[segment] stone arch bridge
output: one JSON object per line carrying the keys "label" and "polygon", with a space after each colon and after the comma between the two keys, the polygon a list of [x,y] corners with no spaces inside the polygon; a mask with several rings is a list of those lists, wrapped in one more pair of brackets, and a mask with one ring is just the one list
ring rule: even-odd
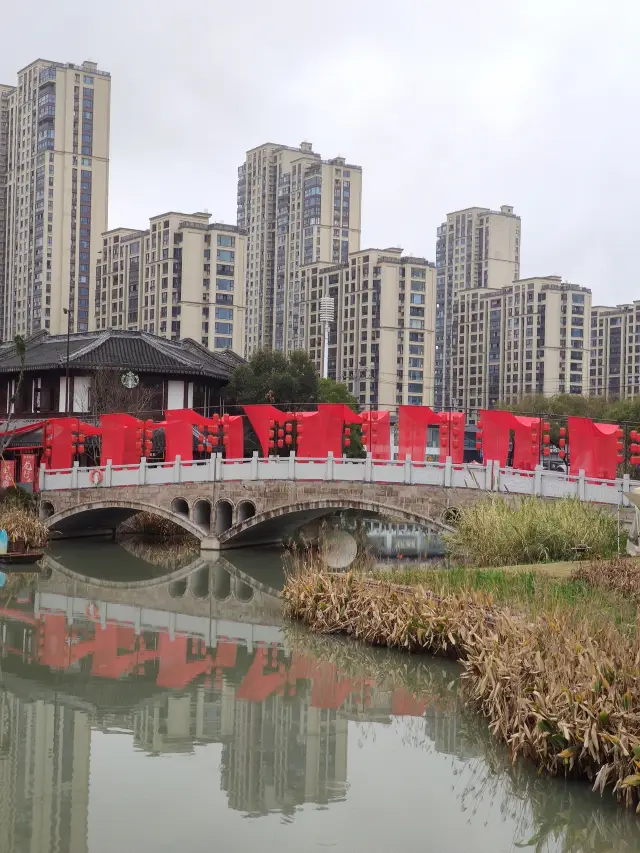
{"label": "stone arch bridge", "polygon": [[217,551],[240,547],[279,543],[303,525],[342,510],[354,510],[386,517],[397,521],[425,525],[435,534],[450,529],[446,523],[447,509],[477,500],[478,495],[469,490],[422,485],[339,482],[260,481],[256,482],[227,482],[217,483],[192,483],[72,489],[44,492],[41,497],[40,508],[41,518],[50,529],[64,535],[85,534],[111,531],[136,513],[147,512],[174,522],[199,539],[202,551]]}

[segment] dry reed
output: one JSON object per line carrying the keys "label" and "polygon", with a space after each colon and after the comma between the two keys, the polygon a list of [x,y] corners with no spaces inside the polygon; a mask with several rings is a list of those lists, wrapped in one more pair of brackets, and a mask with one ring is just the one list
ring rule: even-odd
{"label": "dry reed", "polygon": [[627,557],[622,557],[614,560],[598,560],[580,564],[571,574],[572,580],[585,582],[594,588],[611,591],[626,597],[637,605],[640,600],[640,561]]}
{"label": "dry reed", "polygon": [[490,595],[469,589],[437,595],[421,586],[408,590],[383,582],[374,583],[352,572],[339,575],[308,569],[289,576],[283,594],[286,613],[322,633],[344,633],[376,645],[456,657],[464,664],[463,680],[469,699],[488,719],[492,733],[507,744],[514,758],[521,755],[536,762],[542,771],[587,777],[598,791],[610,787],[627,806],[637,804],[640,787],[640,648],[637,638],[631,642],[612,625],[593,627],[560,611],[544,614],[512,613],[508,607],[496,605]]}
{"label": "dry reed", "polygon": [[616,518],[593,504],[573,499],[546,501],[535,498],[522,498],[515,506],[500,498],[488,498],[461,509],[455,531],[446,537],[447,549],[452,558],[468,565],[489,567],[569,560],[576,558],[576,553],[584,553],[592,557],[606,557],[615,554],[625,544],[618,537],[618,527]]}
{"label": "dry reed", "polygon": [[5,529],[10,543],[21,543],[27,548],[38,548],[44,546],[48,540],[49,532],[45,525],[31,511],[13,506],[0,506],[0,529]]}

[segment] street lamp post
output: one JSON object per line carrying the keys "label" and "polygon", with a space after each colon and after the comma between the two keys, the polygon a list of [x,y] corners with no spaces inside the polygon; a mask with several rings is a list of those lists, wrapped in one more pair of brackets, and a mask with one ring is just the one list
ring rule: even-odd
{"label": "street lamp post", "polygon": [[67,317],[67,329],[66,352],[66,362],[65,397],[65,414],[69,416],[70,394],[70,342],[71,320],[71,312],[69,308],[63,308],[63,312]]}
{"label": "street lamp post", "polygon": [[332,297],[328,296],[323,296],[320,301],[320,308],[319,315],[322,326],[323,334],[323,354],[322,377],[326,379],[328,375],[329,345],[329,326],[334,320],[334,301]]}

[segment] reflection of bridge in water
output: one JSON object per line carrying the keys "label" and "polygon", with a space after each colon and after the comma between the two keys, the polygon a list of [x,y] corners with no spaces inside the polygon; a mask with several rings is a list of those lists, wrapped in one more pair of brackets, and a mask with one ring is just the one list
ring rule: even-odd
{"label": "reflection of bridge in water", "polygon": [[[31,828],[42,823],[43,796],[60,820],[48,820],[38,850],[59,850],[54,831],[64,834],[74,852],[86,850],[91,729],[130,731],[137,747],[152,754],[190,752],[207,743],[222,744],[220,786],[227,792],[229,807],[251,814],[290,813],[303,802],[329,803],[347,796],[347,743],[349,719],[389,722],[396,715],[424,716],[430,697],[413,696],[404,686],[378,682],[364,674],[349,673],[290,644],[280,622],[278,593],[223,561],[166,579],[122,588],[61,573],[49,559],[53,575],[0,611],[0,627],[3,683],[0,692],[0,791],[12,790],[12,810],[0,816],[0,849],[16,849],[16,813],[27,814]],[[73,793],[74,809],[65,811],[57,768],[63,766]],[[24,767],[31,780],[15,789],[19,767]],[[27,761],[27,752],[35,749],[40,759],[34,764]],[[123,595],[136,601],[124,603]]]}

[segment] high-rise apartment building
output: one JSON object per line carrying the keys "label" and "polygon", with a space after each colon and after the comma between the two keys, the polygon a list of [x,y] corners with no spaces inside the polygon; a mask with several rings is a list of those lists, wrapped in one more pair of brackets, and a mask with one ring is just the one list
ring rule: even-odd
{"label": "high-rise apartment building", "polygon": [[640,394],[640,299],[633,302],[612,307],[594,306],[591,312],[591,356],[589,386],[590,394],[614,399],[631,398]]}
{"label": "high-rise apartment building", "polygon": [[147,230],[118,228],[101,234],[102,249],[97,259],[94,309],[97,329],[109,328],[146,331],[174,340],[190,338],[213,350],[231,349],[241,355],[244,351],[244,299],[246,236],[244,230],[232,225],[210,222],[211,215],[207,213],[188,214],[169,212],[151,218]]}
{"label": "high-rise apartment building", "polygon": [[557,276],[547,276],[516,281],[498,291],[472,290],[461,292],[454,301],[454,326],[456,333],[452,349],[452,407],[474,413],[477,409],[493,407],[499,401],[514,403],[531,394],[550,396],[563,393],[586,394],[589,388],[591,293],[588,289],[567,283]]}
{"label": "high-rise apartment building", "polygon": [[329,377],[345,384],[362,406],[395,411],[402,404],[433,405],[433,366],[435,347],[434,322],[436,269],[434,265],[423,258],[404,256],[400,248],[362,250],[349,255],[346,264],[310,264],[302,268],[296,304],[304,334],[299,341],[299,347],[309,352],[320,373],[325,369],[319,304],[323,297],[331,297],[335,308],[335,323],[330,326],[327,371]]}
{"label": "high-rise apartment building", "polygon": [[300,268],[311,263],[346,263],[349,254],[360,249],[362,167],[347,164],[341,156],[325,161],[312,148],[311,143],[303,143],[297,148],[268,143],[247,152],[245,163],[238,169],[237,225],[247,231],[246,306],[246,354],[250,356],[257,348],[268,347],[285,351],[301,348],[305,333],[295,297],[300,285]]}
{"label": "high-rise apartment building", "polygon": [[0,154],[0,185],[6,184],[3,227],[0,239],[4,246],[4,266],[0,280],[3,324],[2,339],[47,328],[54,335],[71,331],[86,331],[92,327],[92,278],[102,233],[107,225],[110,100],[111,76],[87,60],[78,66],[39,59],[19,72],[17,86],[3,87],[0,97],[0,151],[6,139],[6,155]]}
{"label": "high-rise apartment building", "polygon": [[509,285],[520,276],[520,261],[521,222],[511,206],[503,205],[499,211],[476,207],[450,213],[437,231],[436,264],[437,271],[436,300],[435,406],[439,409],[451,407],[453,400],[453,384],[452,350],[456,336],[454,304],[458,294],[467,290],[497,290]]}
{"label": "high-rise apartment building", "polygon": [[13,87],[0,84],[0,340],[4,340],[3,336],[5,312],[4,298],[5,294],[5,270],[7,195],[8,132],[9,99]]}

